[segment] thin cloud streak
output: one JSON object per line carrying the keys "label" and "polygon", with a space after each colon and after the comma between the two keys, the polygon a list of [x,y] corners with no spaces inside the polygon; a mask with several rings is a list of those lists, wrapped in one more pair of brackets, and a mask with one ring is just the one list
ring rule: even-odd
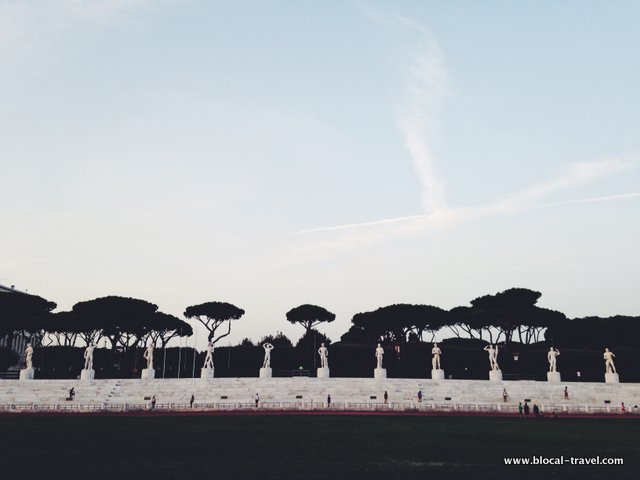
{"label": "thin cloud streak", "polygon": [[520,211],[574,204],[579,204],[626,200],[640,197],[640,192],[635,192],[583,199],[546,203],[535,202],[553,193],[574,188],[594,182],[604,177],[635,168],[640,164],[640,158],[635,156],[613,158],[595,162],[581,162],[570,164],[566,173],[557,178],[534,185],[508,196],[505,200],[484,205],[449,208],[442,208],[425,215],[404,216],[377,221],[319,228],[296,232],[299,235],[325,234],[335,232],[343,232],[342,236],[322,239],[293,249],[292,255],[334,251],[346,249],[368,244],[403,235],[419,233],[432,229],[448,228],[461,223],[485,217],[512,214]]}
{"label": "thin cloud streak", "polygon": [[556,191],[569,189],[588,184],[602,177],[617,173],[637,166],[640,162],[640,158],[629,156],[624,157],[616,157],[594,162],[577,162],[569,164],[568,171],[563,175],[555,179],[542,183],[534,185],[510,196],[506,201],[508,202],[521,203],[543,197]]}
{"label": "thin cloud streak", "polygon": [[158,8],[166,4],[174,3],[178,0],[49,0],[45,2],[30,0],[0,3],[0,50],[10,51],[14,53],[26,50],[31,54],[35,54],[44,39],[49,41],[51,37],[77,25],[92,25],[111,26],[121,23],[132,24],[136,23],[133,13]]}
{"label": "thin cloud streak", "polygon": [[397,109],[397,120],[399,128],[402,133],[413,163],[415,171],[422,186],[422,205],[425,213],[430,213],[447,207],[445,184],[438,175],[434,160],[432,156],[430,140],[435,136],[437,129],[437,114],[441,108],[446,91],[447,75],[444,63],[444,56],[434,38],[427,30],[418,27],[410,21],[400,18],[403,23],[419,31],[422,37],[420,44],[420,53],[412,66],[409,87],[409,93],[405,104]]}
{"label": "thin cloud streak", "polygon": [[348,224],[330,227],[322,227],[295,232],[291,235],[303,235],[315,233],[345,230],[369,227],[373,227],[387,224],[404,222],[418,219],[425,218],[425,215],[415,215],[411,216],[406,216],[361,223]]}

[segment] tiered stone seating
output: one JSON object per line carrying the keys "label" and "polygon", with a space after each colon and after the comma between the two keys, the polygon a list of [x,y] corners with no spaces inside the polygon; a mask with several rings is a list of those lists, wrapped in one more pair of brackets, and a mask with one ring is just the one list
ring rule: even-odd
{"label": "tiered stone seating", "polygon": [[[345,408],[364,408],[382,404],[384,392],[388,392],[389,408],[452,409],[465,409],[514,411],[518,402],[527,400],[549,411],[579,411],[587,406],[591,411],[619,409],[623,401],[629,411],[638,411],[633,407],[640,402],[640,384],[568,383],[557,384],[531,381],[511,381],[495,382],[475,380],[388,379],[378,380],[371,378],[339,378],[321,379],[304,377],[263,379],[245,378],[122,380],[97,380],[89,382],[62,380],[0,380],[0,409],[12,405],[48,408],[58,405],[62,408],[71,404],[113,409],[146,408],[151,397],[155,395],[157,408],[185,408],[189,403],[192,394],[195,398],[195,408],[247,408],[253,406],[255,394],[259,394],[261,406],[276,408],[315,408],[323,405],[330,393],[333,405]],[[70,387],[75,387],[76,395],[72,403],[66,400]],[[507,402],[503,401],[503,389],[507,390],[509,397]],[[564,386],[569,390],[569,400],[564,399]],[[422,402],[418,404],[417,391],[422,391]]]}

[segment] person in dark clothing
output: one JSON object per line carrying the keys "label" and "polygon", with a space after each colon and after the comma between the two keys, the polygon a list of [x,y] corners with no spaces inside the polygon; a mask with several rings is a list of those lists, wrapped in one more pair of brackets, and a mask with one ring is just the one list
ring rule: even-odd
{"label": "person in dark clothing", "polygon": [[533,412],[536,417],[538,417],[540,414],[540,410],[538,406],[534,402],[533,408]]}
{"label": "person in dark clothing", "polygon": [[523,406],[525,415],[529,415],[530,410],[529,406],[527,402],[525,402],[524,407]]}
{"label": "person in dark clothing", "polygon": [[193,406],[195,398],[193,394],[192,395],[190,399],[190,407],[193,408]]}
{"label": "person in dark clothing", "polygon": [[386,390],[384,393],[383,399],[384,397],[384,404],[388,404],[388,394]]}
{"label": "person in dark clothing", "polygon": [[331,404],[331,396],[332,395],[328,394],[327,399],[327,406],[330,406]]}
{"label": "person in dark clothing", "polygon": [[422,392],[423,391],[419,390],[417,395],[418,399],[418,402],[421,403],[422,401]]}

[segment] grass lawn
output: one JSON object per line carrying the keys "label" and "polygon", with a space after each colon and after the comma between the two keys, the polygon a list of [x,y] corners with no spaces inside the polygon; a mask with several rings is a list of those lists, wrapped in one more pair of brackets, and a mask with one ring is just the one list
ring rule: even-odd
{"label": "grass lawn", "polygon": [[[15,415],[0,417],[0,478],[4,480],[64,478],[71,479],[245,479],[413,479],[485,478],[489,479],[556,478],[638,478],[640,474],[640,421],[612,419],[530,419],[481,417],[357,416],[166,416],[120,417],[82,416],[40,417]],[[534,456],[551,457],[622,457],[626,465],[505,466],[504,456]]]}

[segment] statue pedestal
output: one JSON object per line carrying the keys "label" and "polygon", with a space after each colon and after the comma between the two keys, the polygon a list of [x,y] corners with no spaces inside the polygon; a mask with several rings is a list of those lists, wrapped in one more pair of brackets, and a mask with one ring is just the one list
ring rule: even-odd
{"label": "statue pedestal", "polygon": [[317,378],[330,378],[330,369],[328,368],[318,368],[317,371]]}
{"label": "statue pedestal", "polygon": [[616,373],[605,373],[605,383],[619,383],[619,375]]}
{"label": "statue pedestal", "polygon": [[501,370],[492,370],[490,371],[489,372],[489,380],[492,381],[502,381],[502,374]]}
{"label": "statue pedestal", "polygon": [[377,379],[385,379],[387,378],[387,374],[386,369],[382,368],[377,368],[375,369],[374,370],[374,378]]}
{"label": "statue pedestal", "polygon": [[444,380],[445,378],[445,374],[444,370],[440,369],[433,369],[431,372],[431,376],[432,380]]}
{"label": "statue pedestal", "polygon": [[551,383],[561,383],[561,376],[560,372],[555,372],[549,371],[551,372],[547,372],[547,381]]}
{"label": "statue pedestal", "polygon": [[146,368],[141,371],[141,379],[154,379],[155,377],[155,371],[154,369]]}
{"label": "statue pedestal", "polygon": [[34,369],[32,368],[25,368],[20,371],[20,374],[19,379],[22,380],[33,380],[34,378]]}
{"label": "statue pedestal", "polygon": [[201,368],[201,379],[210,379],[214,378],[214,369],[212,368]]}
{"label": "statue pedestal", "polygon": [[80,380],[85,381],[89,381],[94,380],[95,376],[95,370],[93,369],[82,369],[81,372],[80,376]]}
{"label": "statue pedestal", "polygon": [[272,376],[272,369],[267,367],[268,368],[260,368],[259,378],[271,378]]}

